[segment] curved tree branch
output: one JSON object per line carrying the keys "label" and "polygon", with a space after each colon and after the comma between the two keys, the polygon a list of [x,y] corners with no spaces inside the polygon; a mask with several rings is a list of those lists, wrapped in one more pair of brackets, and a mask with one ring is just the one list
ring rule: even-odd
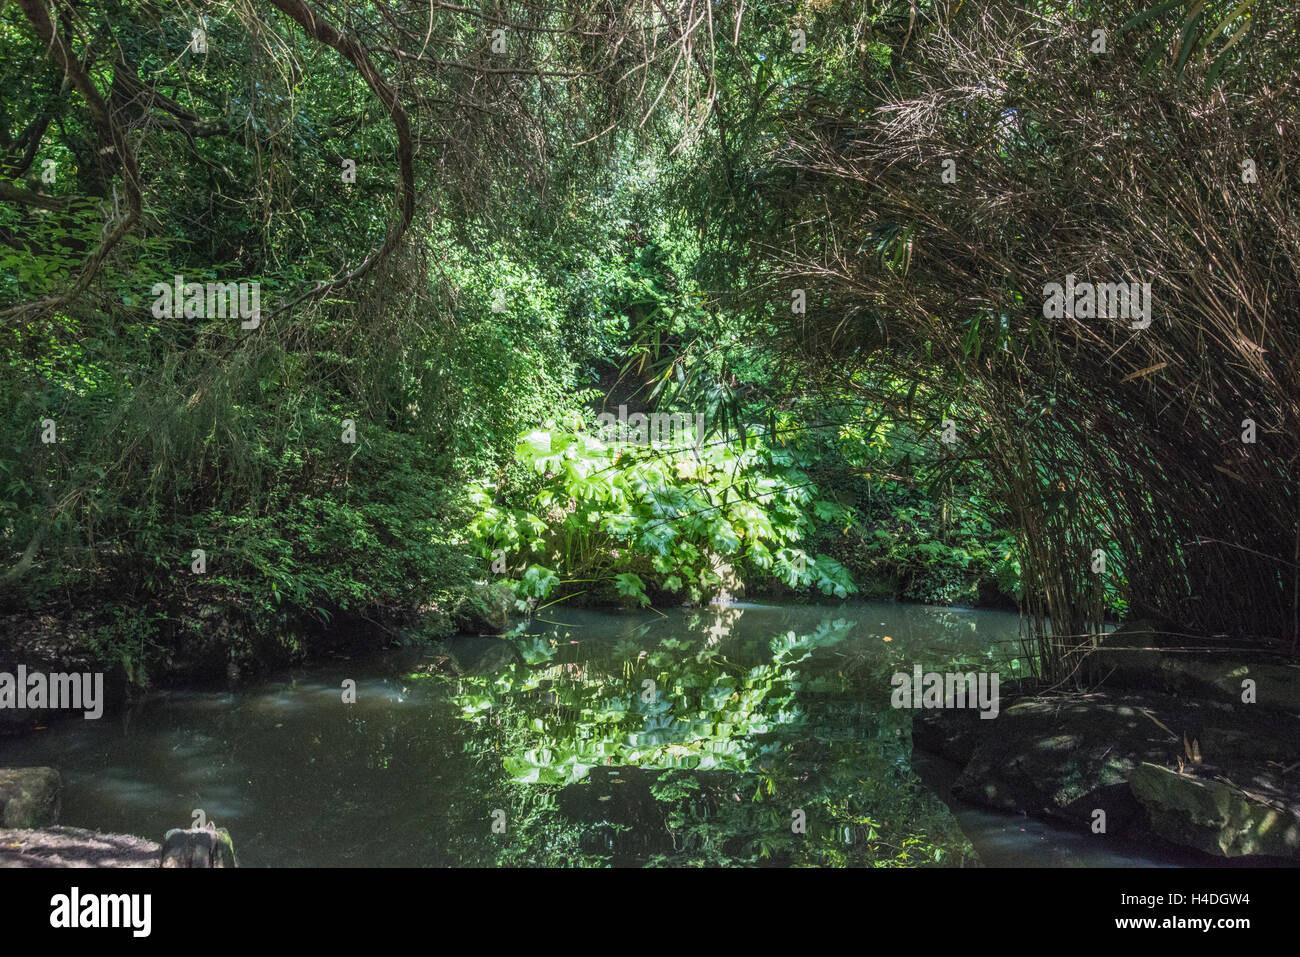
{"label": "curved tree branch", "polygon": [[64,208],[68,202],[68,198],[47,195],[26,190],[0,180],[0,201],[14,202],[54,211]]}
{"label": "curved tree branch", "polygon": [[414,152],[408,116],[394,89],[384,80],[372,63],[365,47],[357,40],[341,32],[300,0],[271,0],[272,4],[303,27],[310,36],[339,52],[353,64],[367,84],[388,110],[398,137],[397,153],[400,169],[397,200],[400,216],[391,226],[383,244],[354,270],[331,281],[318,283],[310,290],[274,310],[272,316],[290,309],[304,301],[345,285],[363,276],[390,254],[407,230],[413,218],[415,201]]}
{"label": "curved tree branch", "polygon": [[60,307],[80,296],[98,273],[109,253],[128,233],[140,216],[142,201],[136,160],[123,129],[115,123],[112,112],[55,27],[43,0],[16,0],[46,48],[47,55],[61,68],[67,78],[86,100],[98,137],[100,155],[114,157],[123,177],[127,203],[126,213],[85,261],[77,281],[63,293],[19,305],[0,312],[0,318],[6,319]]}

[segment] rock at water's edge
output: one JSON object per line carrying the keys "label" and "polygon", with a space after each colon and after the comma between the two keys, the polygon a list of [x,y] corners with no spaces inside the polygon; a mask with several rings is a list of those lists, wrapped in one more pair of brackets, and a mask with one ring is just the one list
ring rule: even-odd
{"label": "rock at water's edge", "polygon": [[1144,763],[1131,773],[1129,782],[1133,795],[1146,810],[1153,830],[1168,840],[1222,857],[1253,855],[1300,858],[1300,815],[1294,810],[1270,806],[1254,799],[1226,783],[1196,774],[1180,774],[1170,768]]}
{"label": "rock at water's edge", "polygon": [[237,867],[231,838],[227,830],[210,826],[193,829],[172,829],[166,833],[161,851],[160,864],[163,868],[230,868]]}
{"label": "rock at water's edge", "polygon": [[100,833],[85,829],[59,826],[41,829],[0,830],[0,868],[64,868],[73,867],[118,868],[150,868],[158,866],[159,843],[130,835]]}
{"label": "rock at water's edge", "polygon": [[477,625],[493,632],[505,632],[511,627],[516,607],[516,596],[514,590],[508,586],[500,583],[477,582],[471,588],[470,595],[475,611],[474,617],[478,619]]}
{"label": "rock at water's edge", "polygon": [[0,826],[7,828],[40,828],[56,824],[60,810],[61,779],[57,771],[47,767],[0,769]]}
{"label": "rock at water's edge", "polygon": [[[1086,671],[1092,683],[1111,689],[1135,689],[1166,693],[1236,706],[1249,702],[1252,707],[1300,715],[1300,665],[1259,649],[1255,650],[1224,648],[1217,652],[1197,652],[1164,645],[1169,636],[1151,623],[1139,621],[1126,624],[1104,638],[1099,649],[1089,652],[1085,661]],[[1247,687],[1251,689],[1252,703],[1245,697]]]}

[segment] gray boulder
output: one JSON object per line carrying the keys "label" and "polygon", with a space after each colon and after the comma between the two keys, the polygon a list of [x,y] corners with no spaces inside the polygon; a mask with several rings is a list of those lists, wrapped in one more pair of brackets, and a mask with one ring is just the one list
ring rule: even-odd
{"label": "gray boulder", "polygon": [[47,767],[0,769],[0,826],[7,828],[40,828],[56,824],[60,810],[61,779],[57,771]]}
{"label": "gray boulder", "polygon": [[516,614],[516,595],[512,588],[504,584],[488,582],[475,582],[470,591],[471,604],[474,610],[473,617],[477,619],[477,624],[486,630],[494,632],[505,632],[510,628]]}
{"label": "gray boulder", "polygon": [[[1170,644],[1175,640],[1200,648],[1214,647],[1213,639],[1171,635],[1152,622],[1138,621],[1123,626],[1104,638],[1099,649],[1089,652],[1084,664],[1091,682],[1110,688],[1138,689],[1199,698],[1204,700],[1300,715],[1300,666],[1262,649],[1251,650],[1225,645],[1219,650],[1184,650]],[[1253,681],[1254,704],[1243,703],[1244,681]]]}
{"label": "gray boulder", "polygon": [[1129,783],[1133,794],[1147,812],[1153,831],[1168,840],[1221,857],[1237,857],[1249,855],[1300,858],[1300,786],[1286,783],[1282,776],[1256,773],[1245,778],[1241,786],[1216,769],[1199,766],[1184,767],[1183,772],[1145,762],[1131,773]]}
{"label": "gray boulder", "polygon": [[165,835],[161,853],[161,867],[166,868],[230,868],[237,867],[232,841],[227,830],[209,823],[206,827],[189,829],[171,829]]}
{"label": "gray boulder", "polygon": [[961,799],[996,808],[1043,814],[1087,827],[1097,809],[1105,812],[1108,832],[1120,830],[1139,817],[1139,809],[1127,786],[1128,773],[1142,760],[1171,760],[1177,749],[1169,734],[1143,714],[1141,703],[1114,700],[1098,694],[1053,698],[1024,698],[1005,708],[995,720],[978,722],[972,730],[978,735],[965,767],[953,785],[952,792]]}
{"label": "gray boulder", "polygon": [[1300,777],[1288,784],[1286,769],[1300,766],[1300,721],[1275,711],[1148,692],[1110,690],[1085,694],[1020,698],[1004,706],[996,719],[983,721],[973,711],[952,709],[918,712],[913,725],[913,745],[962,763],[963,768],[951,787],[953,795],[969,802],[1055,818],[1087,828],[1097,810],[1106,812],[1106,834],[1151,835],[1217,856],[1257,855],[1298,857],[1293,844],[1300,835]]}

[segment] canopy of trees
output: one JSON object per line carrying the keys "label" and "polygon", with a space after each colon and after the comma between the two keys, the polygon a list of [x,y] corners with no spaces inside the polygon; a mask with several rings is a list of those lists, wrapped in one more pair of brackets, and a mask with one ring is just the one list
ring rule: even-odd
{"label": "canopy of trees", "polygon": [[[213,654],[262,655],[347,622],[392,629],[437,609],[452,628],[497,549],[511,552],[509,574],[535,602],[590,587],[628,598],[695,597],[718,576],[716,559],[831,595],[849,594],[863,566],[981,568],[1030,611],[1041,672],[1069,674],[1069,651],[1117,610],[1160,616],[1190,631],[1295,648],[1300,629],[1300,229],[1296,216],[1299,17],[1283,3],[908,0],[492,2],[14,0],[0,7],[0,539],[1,611],[15,621],[52,616],[98,654],[137,663]],[[617,405],[704,414],[712,457],[596,453],[594,415]],[[1051,295],[1090,284],[1150,291],[1123,317]],[[952,598],[948,586],[909,570],[901,587],[911,597]]]}

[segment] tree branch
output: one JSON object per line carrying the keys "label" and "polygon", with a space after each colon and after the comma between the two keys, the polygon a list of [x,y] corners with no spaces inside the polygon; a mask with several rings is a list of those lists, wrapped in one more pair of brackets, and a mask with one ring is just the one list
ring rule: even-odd
{"label": "tree branch", "polygon": [[14,202],[37,207],[53,211],[61,210],[67,205],[68,199],[64,197],[56,197],[28,191],[12,185],[0,179],[0,201]]}
{"label": "tree branch", "polygon": [[114,156],[123,176],[127,202],[126,213],[86,260],[77,281],[64,293],[16,306],[0,312],[0,319],[7,319],[33,312],[54,309],[74,300],[84,292],[98,273],[109,253],[131,229],[140,216],[142,202],[136,161],[125,134],[114,121],[112,113],[55,28],[43,0],[16,0],[46,48],[47,55],[64,71],[65,76],[86,100],[98,135],[100,155]]}
{"label": "tree branch", "polygon": [[396,199],[400,212],[399,218],[392,224],[383,244],[352,272],[328,282],[321,282],[306,292],[276,309],[271,315],[280,314],[304,301],[345,285],[364,275],[390,254],[407,230],[413,218],[415,197],[414,152],[407,113],[394,90],[382,77],[371,62],[365,47],[357,40],[341,32],[300,0],[271,0],[272,4],[303,27],[310,36],[339,52],[353,64],[367,84],[388,110],[398,137],[397,155],[400,168],[400,180]]}

